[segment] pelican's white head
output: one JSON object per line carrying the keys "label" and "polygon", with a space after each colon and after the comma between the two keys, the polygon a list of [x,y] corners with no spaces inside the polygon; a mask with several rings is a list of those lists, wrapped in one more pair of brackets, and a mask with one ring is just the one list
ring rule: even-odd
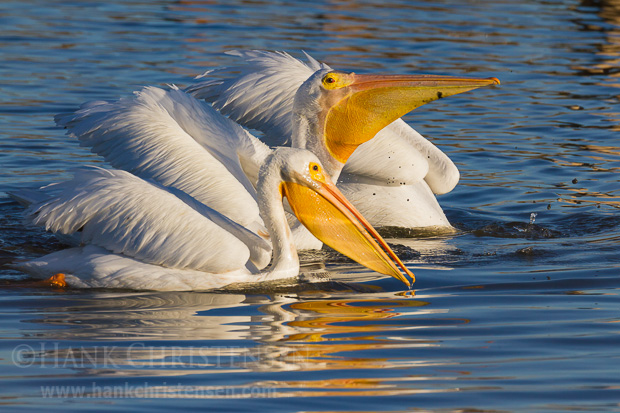
{"label": "pelican's white head", "polygon": [[[305,149],[281,147],[273,151],[261,169],[258,182],[259,201],[262,205],[261,213],[269,214],[273,210],[268,200],[262,201],[263,197],[269,197],[275,183],[282,198],[286,197],[294,213],[301,223],[317,238],[331,247],[372,270],[392,276],[410,286],[409,280],[402,274],[397,265],[414,280],[414,276],[404,265],[379,234],[335,186],[316,155]],[[268,227],[275,224],[269,215],[262,217]]]}
{"label": "pelican's white head", "polygon": [[308,78],[298,89],[295,96],[293,108],[293,146],[310,150],[317,155],[327,170],[328,174],[335,180],[349,157],[358,146],[374,137],[381,129],[415,108],[435,100],[484,86],[499,83],[497,78],[475,79],[430,75],[382,75],[358,74],[322,68]]}

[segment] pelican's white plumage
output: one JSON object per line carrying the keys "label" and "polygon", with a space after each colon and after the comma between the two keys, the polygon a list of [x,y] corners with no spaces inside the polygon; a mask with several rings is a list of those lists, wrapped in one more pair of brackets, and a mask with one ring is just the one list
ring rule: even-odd
{"label": "pelican's white plumage", "polygon": [[[284,146],[290,144],[293,127],[291,122],[292,104],[298,88],[315,72],[322,69],[329,69],[329,66],[320,63],[306,54],[308,62],[304,63],[283,52],[241,51],[231,51],[226,53],[246,59],[245,64],[214,69],[206,72],[197,78],[205,79],[187,89],[194,97],[212,102],[214,107],[224,114],[249,128],[264,131],[266,142],[271,146]],[[236,73],[236,77],[225,80],[219,78],[220,75],[229,77],[230,73]]]}
{"label": "pelican's white plumage", "polygon": [[245,267],[249,260],[251,248],[257,257],[267,257],[264,267],[269,261],[272,247],[259,236],[232,221],[216,211],[182,193],[146,181],[125,171],[90,167],[77,170],[74,179],[45,187],[41,191],[49,195],[46,201],[31,205],[26,211],[26,216],[29,221],[52,232],[65,235],[74,234],[79,235],[79,245],[96,245],[114,253],[131,257],[143,262],[165,267],[190,269],[209,272],[222,273]]}
{"label": "pelican's white plumage", "polygon": [[[339,180],[339,187],[360,211],[366,211],[374,226],[433,227],[452,228],[433,194],[443,194],[452,190],[459,181],[459,171],[448,156],[399,118],[379,132],[376,137],[359,146],[344,165]],[[327,65],[321,64],[306,54],[309,63],[304,63],[285,53],[258,51],[236,51],[229,53],[244,59],[243,63],[237,66],[212,70],[202,76],[208,78],[186,89],[195,96],[211,102],[216,109],[242,125],[265,132],[265,141],[271,145],[290,145],[293,128],[292,115],[296,90],[317,71],[329,69]]]}
{"label": "pelican's white plumage", "polygon": [[165,186],[177,189],[220,212],[234,221],[255,231],[263,230],[251,178],[255,182],[259,167],[270,152],[269,148],[237,124],[214,111],[209,105],[195,99],[175,87],[168,90],[152,87],[145,87],[133,96],[110,102],[97,101],[85,104],[75,113],[56,116],[57,124],[67,127],[69,135],[78,138],[81,145],[89,147],[116,168],[123,169],[143,178],[153,180]]}
{"label": "pelican's white plumage", "polygon": [[[111,102],[100,101],[85,103],[76,113],[57,115],[57,122],[68,129],[68,134],[79,139],[82,145],[101,155],[113,166],[125,170],[80,169],[72,180],[35,190],[11,194],[29,207],[25,213],[31,222],[55,233],[66,242],[82,246],[62,251],[25,263],[18,264],[17,268],[38,276],[49,275],[52,271],[67,273],[72,285],[81,286],[142,289],[212,289],[240,280],[270,264],[272,248],[259,211],[255,187],[260,167],[272,152],[266,145],[204,103],[173,86],[168,90],[148,86],[128,97]],[[92,274],[88,277],[78,277],[70,274]],[[155,276],[143,279],[145,273]],[[204,277],[215,272],[217,277]]]}

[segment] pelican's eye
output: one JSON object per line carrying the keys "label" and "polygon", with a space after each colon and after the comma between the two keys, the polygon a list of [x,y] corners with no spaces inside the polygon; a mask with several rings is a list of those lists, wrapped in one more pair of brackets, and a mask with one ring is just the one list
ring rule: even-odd
{"label": "pelican's eye", "polygon": [[321,181],[321,182],[325,179],[323,173],[322,174],[322,169],[320,165],[312,161],[309,165],[309,171],[311,179],[315,180],[316,181]]}
{"label": "pelican's eye", "polygon": [[318,163],[312,162],[310,162],[310,175],[314,176],[316,174],[321,172],[321,168]]}
{"label": "pelican's eye", "polygon": [[324,88],[329,90],[342,88],[347,86],[351,84],[353,80],[351,73],[337,72],[329,72],[324,76],[322,80],[322,84]]}
{"label": "pelican's eye", "polygon": [[335,89],[341,87],[342,87],[342,80],[341,76],[337,73],[328,73],[323,77],[322,84],[323,82],[323,87],[327,89]]}

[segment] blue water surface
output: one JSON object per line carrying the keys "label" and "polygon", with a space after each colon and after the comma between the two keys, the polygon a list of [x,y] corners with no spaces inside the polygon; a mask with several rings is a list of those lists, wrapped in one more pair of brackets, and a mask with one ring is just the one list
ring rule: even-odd
{"label": "blue water surface", "polygon": [[0,404],[3,411],[164,411],[184,409],[219,411],[619,411],[620,406],[620,1],[581,1],[375,1],[70,1],[7,0],[0,4],[0,192],[69,179],[72,167],[103,162],[54,125],[53,115],[74,110],[85,100],[120,98],[145,85],[189,85],[204,70],[237,62],[223,52],[233,49],[285,50],[301,58],[302,50],[336,68],[359,72],[428,73],[501,78],[502,86],[485,88],[425,105],[404,118],[455,160],[462,174],[458,187],[438,199],[459,233],[418,237],[388,230],[389,242],[400,247],[417,280],[413,292],[403,291],[403,285],[327,253],[305,255],[306,270],[331,273],[322,283],[292,285],[276,290],[182,293],[57,290],[36,286],[6,265],[63,248],[53,236],[22,222],[20,205],[0,194]]}

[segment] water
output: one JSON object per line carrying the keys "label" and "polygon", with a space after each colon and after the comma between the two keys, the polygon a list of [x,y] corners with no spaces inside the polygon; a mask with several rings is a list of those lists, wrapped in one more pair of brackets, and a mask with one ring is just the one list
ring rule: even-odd
{"label": "water", "polygon": [[330,252],[304,256],[306,270],[318,276],[329,272],[323,283],[290,285],[271,291],[231,291],[224,293],[146,293],[62,290],[36,287],[5,265],[13,260],[34,257],[63,247],[51,236],[21,223],[20,206],[0,197],[0,378],[3,410],[142,411],[200,408],[215,411],[617,411],[620,398],[620,276],[620,82],[620,4],[617,0],[599,1],[361,1],[289,2],[231,1],[224,4],[196,1],[3,1],[0,10],[0,192],[69,178],[71,167],[101,162],[54,126],[52,116],[92,99],[116,99],[143,85],[190,84],[191,77],[211,67],[235,63],[223,50],[255,48],[307,53],[338,68],[367,72],[462,74],[500,77],[502,85],[452,97],[418,109],[405,119],[449,154],[462,171],[460,186],[439,200],[459,232],[453,235],[413,237],[407,231],[385,230],[418,278],[412,295],[397,282],[360,268]]}

